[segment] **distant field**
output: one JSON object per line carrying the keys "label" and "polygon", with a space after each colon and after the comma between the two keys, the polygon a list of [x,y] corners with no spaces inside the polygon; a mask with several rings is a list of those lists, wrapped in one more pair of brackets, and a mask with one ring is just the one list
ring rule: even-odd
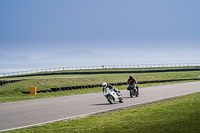
{"label": "distant field", "polygon": [[[51,71],[56,73],[69,72],[94,72],[98,71],[96,72],[101,71],[140,71],[155,70],[161,70],[176,69],[200,69],[200,66],[184,66],[180,67],[159,67],[143,68],[113,68],[97,69],[89,69],[75,70],[71,70],[55,71]],[[46,72],[42,72],[40,73],[44,73]]]}
{"label": "distant field", "polygon": [[[187,66],[183,67],[160,67],[144,68],[116,68],[108,69],[110,68],[102,69],[92,69],[76,70],[68,70],[54,71],[50,71],[35,73],[19,75],[10,76],[0,77],[0,80],[18,79],[24,79],[32,77],[37,78],[42,78],[40,77],[41,76],[43,77],[47,76],[51,76],[55,77],[55,76],[59,77],[61,76],[59,75],[64,75],[66,78],[66,75],[70,77],[73,76],[80,76],[80,74],[72,74],[74,75],[66,74],[62,74],[65,73],[82,72],[107,72],[120,71],[124,72],[122,71],[135,71],[135,72],[139,71],[143,71],[146,72],[144,71],[163,70],[173,70],[175,71],[179,69],[185,69],[183,70],[192,69],[200,69],[200,66]],[[53,75],[42,75],[40,74],[55,74]],[[28,75],[33,75],[31,76]],[[40,76],[37,76],[38,75],[40,75]],[[81,75],[83,75],[82,73]],[[59,76],[57,76],[58,74]],[[17,77],[18,76],[20,77]]]}

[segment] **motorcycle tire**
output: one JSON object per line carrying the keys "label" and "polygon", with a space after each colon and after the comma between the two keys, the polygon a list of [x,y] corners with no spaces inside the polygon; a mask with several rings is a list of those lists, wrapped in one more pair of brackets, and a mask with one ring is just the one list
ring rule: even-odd
{"label": "motorcycle tire", "polygon": [[136,96],[137,98],[139,94],[139,93],[137,89]]}
{"label": "motorcycle tire", "polygon": [[130,89],[130,97],[132,98],[133,97],[133,93]]}
{"label": "motorcycle tire", "polygon": [[107,98],[108,102],[111,104],[115,103],[114,97],[112,95],[108,95]]}
{"label": "motorcycle tire", "polygon": [[121,100],[119,100],[119,103],[123,103],[123,101]]}

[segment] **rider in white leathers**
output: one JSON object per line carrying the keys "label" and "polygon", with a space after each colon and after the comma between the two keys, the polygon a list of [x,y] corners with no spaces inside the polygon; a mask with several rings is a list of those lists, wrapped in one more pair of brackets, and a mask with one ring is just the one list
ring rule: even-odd
{"label": "rider in white leathers", "polygon": [[103,91],[104,93],[104,88],[105,90],[108,86],[109,89],[113,89],[117,94],[119,96],[120,91],[119,90],[114,88],[114,87],[110,85],[105,82],[102,83]]}

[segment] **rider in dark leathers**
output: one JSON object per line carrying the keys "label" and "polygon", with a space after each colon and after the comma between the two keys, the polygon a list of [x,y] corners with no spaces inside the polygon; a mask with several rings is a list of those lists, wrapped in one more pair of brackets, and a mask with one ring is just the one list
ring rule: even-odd
{"label": "rider in dark leathers", "polygon": [[[128,91],[130,89],[130,85],[136,86],[134,85],[138,83],[137,82],[133,77],[134,76],[130,75],[128,81],[127,81],[129,85],[127,89]],[[137,93],[138,91],[138,87],[136,85]]]}

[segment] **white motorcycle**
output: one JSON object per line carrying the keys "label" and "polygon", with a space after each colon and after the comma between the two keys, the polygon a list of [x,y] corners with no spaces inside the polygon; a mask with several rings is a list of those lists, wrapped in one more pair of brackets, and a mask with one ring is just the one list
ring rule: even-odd
{"label": "white motorcycle", "polygon": [[111,89],[108,87],[107,86],[104,90],[103,95],[104,93],[104,95],[107,99],[110,104],[112,104],[116,102],[123,103],[123,99],[121,93],[116,89],[115,90],[117,90],[118,91],[118,95],[114,90],[114,87],[113,89]]}

